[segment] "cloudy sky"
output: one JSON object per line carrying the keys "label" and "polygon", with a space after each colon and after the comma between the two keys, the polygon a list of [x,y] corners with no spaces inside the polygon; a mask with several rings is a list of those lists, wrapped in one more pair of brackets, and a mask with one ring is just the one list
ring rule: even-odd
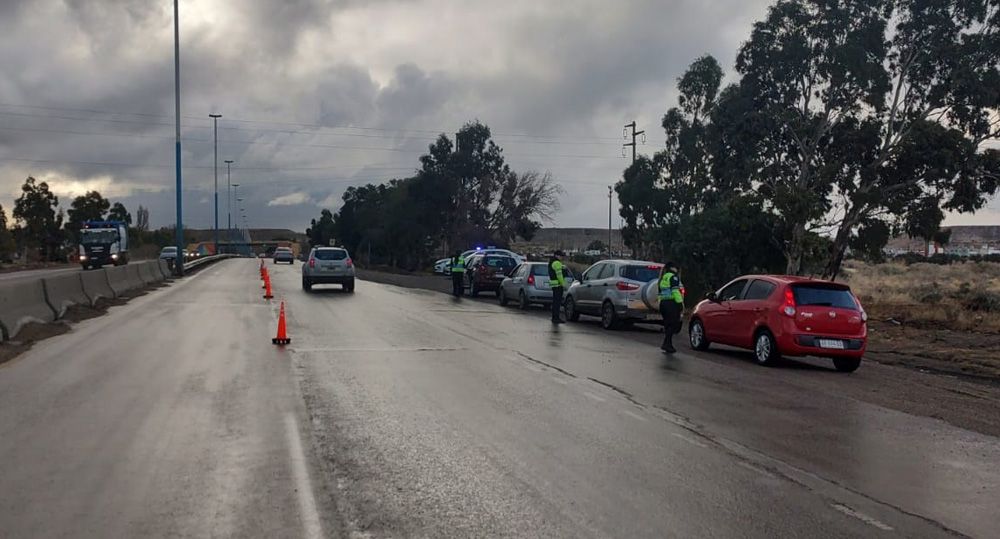
{"label": "cloudy sky", "polygon": [[[407,176],[438,132],[452,134],[465,122],[476,118],[490,126],[514,169],[551,171],[566,190],[557,226],[607,226],[607,185],[616,182],[627,163],[621,153],[623,125],[634,120],[650,134],[641,153],[652,154],[663,141],[658,119],[675,101],[674,81],[694,58],[710,52],[730,70],[737,48],[766,9],[768,0],[537,1],[383,0],[181,0],[182,124],[185,221],[191,227],[211,227],[214,185],[211,113],[219,113],[220,211],[223,227],[226,219],[225,158],[234,160],[232,175],[252,227],[285,227],[302,231],[322,207],[337,209],[345,187]],[[71,197],[94,188],[133,211],[141,204],[150,208],[153,227],[174,223],[172,2],[168,0],[0,0],[0,204],[9,211],[26,175],[46,180],[67,206]],[[1000,223],[998,203],[973,216],[949,217],[949,224]]]}

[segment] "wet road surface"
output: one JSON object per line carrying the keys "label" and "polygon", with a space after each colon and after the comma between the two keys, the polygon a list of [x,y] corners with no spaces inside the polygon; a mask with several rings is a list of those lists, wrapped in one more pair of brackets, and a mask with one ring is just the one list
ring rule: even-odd
{"label": "wet road surface", "polygon": [[41,344],[0,370],[0,529],[10,536],[203,535],[289,537],[366,533],[372,536],[723,537],[992,536],[1000,523],[1000,450],[997,438],[845,396],[834,389],[850,376],[819,368],[761,369],[743,362],[682,353],[670,359],[630,332],[606,333],[591,323],[551,327],[542,311],[524,312],[433,293],[359,281],[355,294],[318,286],[311,295],[301,291],[298,266],[270,266],[277,298],[286,299],[292,344],[283,349],[271,345],[278,305],[262,301],[254,261],[233,259],[138,299]]}

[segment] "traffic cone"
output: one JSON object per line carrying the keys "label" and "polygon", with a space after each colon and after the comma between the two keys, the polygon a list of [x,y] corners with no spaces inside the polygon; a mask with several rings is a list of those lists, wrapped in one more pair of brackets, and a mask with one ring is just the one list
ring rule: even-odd
{"label": "traffic cone", "polygon": [[276,337],[272,339],[272,344],[281,345],[290,344],[291,340],[287,335],[286,324],[286,319],[284,301],[281,301],[280,307],[277,331]]}
{"label": "traffic cone", "polygon": [[272,299],[273,297],[270,280],[268,275],[265,275],[265,284],[264,282],[265,289],[265,293],[263,297],[265,299]]}

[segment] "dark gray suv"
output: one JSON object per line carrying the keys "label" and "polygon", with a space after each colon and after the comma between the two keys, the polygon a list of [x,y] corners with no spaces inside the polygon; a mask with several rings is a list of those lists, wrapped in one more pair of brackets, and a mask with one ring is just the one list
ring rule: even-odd
{"label": "dark gray suv", "polygon": [[601,318],[601,325],[606,329],[613,329],[621,325],[636,322],[662,323],[662,319],[658,311],[658,278],[663,265],[653,262],[629,260],[605,260],[592,265],[567,290],[563,305],[567,320],[577,321],[581,315],[597,316]]}

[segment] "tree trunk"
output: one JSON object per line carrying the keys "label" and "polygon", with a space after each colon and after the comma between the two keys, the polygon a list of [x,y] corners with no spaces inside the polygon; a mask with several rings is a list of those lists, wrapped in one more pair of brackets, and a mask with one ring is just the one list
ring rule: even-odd
{"label": "tree trunk", "polygon": [[801,273],[806,233],[805,223],[799,223],[794,225],[790,242],[786,250],[786,274],[791,275],[797,275]]}
{"label": "tree trunk", "polygon": [[838,277],[850,239],[852,230],[859,223],[861,211],[861,206],[856,205],[847,212],[840,224],[832,246],[831,252],[823,273],[823,277],[832,281]]}

